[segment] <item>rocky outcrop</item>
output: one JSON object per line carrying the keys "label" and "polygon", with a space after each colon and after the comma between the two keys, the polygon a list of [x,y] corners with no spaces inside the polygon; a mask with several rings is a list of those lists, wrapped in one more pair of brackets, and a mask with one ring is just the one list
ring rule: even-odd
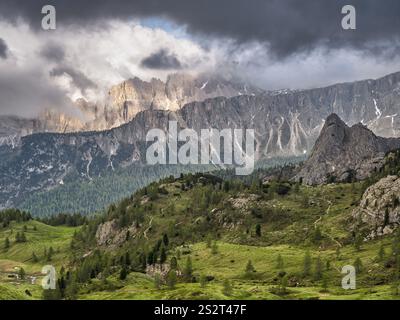
{"label": "rocky outcrop", "polygon": [[138,228],[134,222],[130,227],[124,228],[119,228],[117,223],[115,220],[111,220],[99,225],[96,234],[96,241],[98,246],[105,246],[109,248],[114,248],[120,246],[125,243],[129,239],[127,238],[136,237],[138,232]]}
{"label": "rocky outcrop", "polygon": [[370,130],[366,126],[359,124],[349,127],[340,119],[338,115],[332,114],[327,119],[319,137],[317,140],[310,156],[301,168],[300,172],[296,175],[296,179],[302,181],[306,184],[313,185],[339,181],[349,181],[353,179],[364,179],[383,165],[384,155],[389,151],[400,148],[400,139],[378,137]]}
{"label": "rocky outcrop", "polygon": [[358,207],[354,209],[352,214],[356,222],[357,227],[366,227],[368,231],[366,239],[372,239],[376,237],[392,233],[400,223],[400,178],[397,176],[389,176],[382,179],[367,189],[364,194]]}

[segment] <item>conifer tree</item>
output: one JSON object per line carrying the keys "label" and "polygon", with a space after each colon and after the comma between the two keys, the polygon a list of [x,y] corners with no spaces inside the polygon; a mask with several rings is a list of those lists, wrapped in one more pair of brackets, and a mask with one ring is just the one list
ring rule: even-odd
{"label": "conifer tree", "polygon": [[164,264],[166,262],[167,258],[166,250],[164,246],[162,246],[160,256],[160,265]]}
{"label": "conifer tree", "polygon": [[192,261],[190,257],[191,256],[189,256],[186,261],[186,264],[183,273],[183,277],[184,275],[185,280],[190,282],[192,279],[193,270],[192,265]]}
{"label": "conifer tree", "polygon": [[252,275],[255,271],[255,269],[251,261],[252,260],[249,260],[246,266],[245,272],[247,276],[248,276]]}
{"label": "conifer tree", "polygon": [[314,279],[316,281],[317,281],[321,280],[322,276],[322,262],[320,257],[318,256],[315,264]]}
{"label": "conifer tree", "polygon": [[381,245],[378,253],[378,257],[379,261],[383,261],[385,256],[385,249],[383,245]]}
{"label": "conifer tree", "polygon": [[225,279],[223,283],[223,289],[222,291],[224,295],[229,297],[230,295],[231,297],[233,289],[231,283],[228,279]]}
{"label": "conifer tree", "polygon": [[200,286],[201,288],[205,288],[207,285],[207,279],[205,275],[201,275],[199,280]]}
{"label": "conifer tree", "polygon": [[176,271],[172,270],[167,274],[167,285],[169,289],[174,289],[177,282],[177,280]]}
{"label": "conifer tree", "polygon": [[212,245],[211,251],[214,255],[218,253],[218,248],[217,243],[215,240]]}
{"label": "conifer tree", "polygon": [[32,261],[33,263],[37,263],[38,261],[38,259],[35,253],[36,252],[32,252]]}
{"label": "conifer tree", "polygon": [[304,258],[303,269],[303,276],[307,277],[308,276],[310,275],[311,271],[311,264],[312,262],[310,253],[307,249],[307,251]]}
{"label": "conifer tree", "polygon": [[6,250],[8,250],[10,247],[10,242],[8,236],[6,239],[5,237],[4,248]]}
{"label": "conifer tree", "polygon": [[280,253],[277,258],[277,263],[276,268],[281,271],[284,269],[284,262],[282,257]]}
{"label": "conifer tree", "polygon": [[355,269],[357,273],[360,273],[362,270],[362,262],[360,258],[359,257],[355,260],[354,265]]}

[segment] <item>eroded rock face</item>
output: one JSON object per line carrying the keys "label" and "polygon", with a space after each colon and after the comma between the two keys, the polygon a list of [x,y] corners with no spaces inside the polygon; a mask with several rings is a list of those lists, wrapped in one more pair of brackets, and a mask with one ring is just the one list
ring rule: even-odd
{"label": "eroded rock face", "polygon": [[158,79],[152,79],[149,82],[143,81],[137,77],[124,82],[111,88],[109,95],[109,101],[107,111],[110,116],[114,118],[114,125],[125,123],[129,121],[138,113],[145,110],[164,110],[175,111],[181,109],[185,104],[197,101],[202,101],[220,96],[229,97],[237,96],[246,94],[253,95],[262,91],[242,84],[239,84],[214,77],[208,77],[204,75],[196,77],[186,74],[171,74],[167,79],[165,83]]}
{"label": "eroded rock face", "polygon": [[364,179],[370,175],[373,171],[378,169],[382,166],[385,153],[392,150],[400,148],[400,139],[378,137],[362,123],[349,127],[335,114],[331,114],[327,119],[319,137],[316,142],[310,157],[304,164],[299,172],[296,176],[296,180],[302,180],[305,184],[314,185],[337,181],[345,181],[349,180],[353,177],[357,179]]}
{"label": "eroded rock face", "polygon": [[118,247],[119,246],[126,242],[128,237],[136,237],[138,232],[138,228],[134,222],[130,227],[119,229],[116,220],[111,220],[99,225],[96,234],[96,240],[98,246],[106,246],[110,248]]}
{"label": "eroded rock face", "polygon": [[389,176],[382,179],[375,184],[369,187],[365,192],[358,207],[354,209],[352,215],[358,225],[367,227],[370,231],[366,239],[372,239],[376,237],[392,233],[400,223],[400,208],[399,204],[400,196],[400,178],[397,176]]}

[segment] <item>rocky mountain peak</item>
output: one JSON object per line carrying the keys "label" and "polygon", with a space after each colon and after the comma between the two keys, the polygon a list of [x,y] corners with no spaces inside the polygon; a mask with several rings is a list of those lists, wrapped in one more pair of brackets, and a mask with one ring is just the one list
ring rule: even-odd
{"label": "rocky mountain peak", "polygon": [[296,178],[310,185],[320,184],[337,181],[346,181],[354,178],[359,179],[363,179],[370,175],[373,170],[379,168],[383,165],[383,158],[386,152],[400,148],[400,139],[378,137],[370,130],[365,126],[360,123],[350,127],[345,124],[337,114],[331,114],[326,120],[324,125],[312,151],[311,155],[302,167]]}

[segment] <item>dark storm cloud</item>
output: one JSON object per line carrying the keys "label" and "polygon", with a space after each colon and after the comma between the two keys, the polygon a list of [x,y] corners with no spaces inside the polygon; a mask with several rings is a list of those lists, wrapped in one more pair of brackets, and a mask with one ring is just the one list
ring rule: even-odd
{"label": "dark storm cloud", "polygon": [[182,66],[176,55],[168,52],[168,50],[164,49],[162,49],[152,54],[141,61],[141,66],[147,68],[152,69],[165,70],[176,69],[180,69],[183,67]]}
{"label": "dark storm cloud", "polygon": [[64,60],[65,56],[65,52],[63,48],[59,45],[54,43],[47,43],[42,49],[40,53],[43,57],[50,61],[58,62],[62,62]]}
{"label": "dark storm cloud", "polygon": [[80,89],[84,92],[88,89],[91,88],[95,88],[97,87],[95,83],[91,80],[84,74],[83,73],[72,68],[67,66],[60,66],[55,68],[50,72],[50,76],[55,77],[61,76],[65,74],[66,74],[70,76],[75,86]]}
{"label": "dark storm cloud", "polygon": [[[187,26],[189,32],[206,36],[227,37],[234,39],[239,43],[255,40],[268,44],[273,52],[282,57],[295,53],[307,51],[323,44],[328,48],[349,47],[365,50],[375,50],[374,44],[386,40],[390,43],[399,38],[400,22],[400,1],[396,0],[379,1],[375,0],[255,0],[248,1],[240,0],[203,0],[199,1],[177,0],[87,0],[83,1],[71,0],[52,0],[57,9],[58,27],[61,28],[65,24],[75,23],[82,25],[95,23],[107,18],[152,17],[156,16],[166,18]],[[47,0],[28,1],[24,0],[2,0],[0,4],[0,12],[6,19],[16,20],[17,16],[28,20],[32,26],[39,29],[41,21],[41,6],[48,4]],[[344,31],[341,27],[341,8],[348,4],[354,5],[357,10],[357,31]]]}
{"label": "dark storm cloud", "polygon": [[8,53],[8,49],[7,45],[4,40],[0,38],[0,58],[3,59],[7,59]]}

